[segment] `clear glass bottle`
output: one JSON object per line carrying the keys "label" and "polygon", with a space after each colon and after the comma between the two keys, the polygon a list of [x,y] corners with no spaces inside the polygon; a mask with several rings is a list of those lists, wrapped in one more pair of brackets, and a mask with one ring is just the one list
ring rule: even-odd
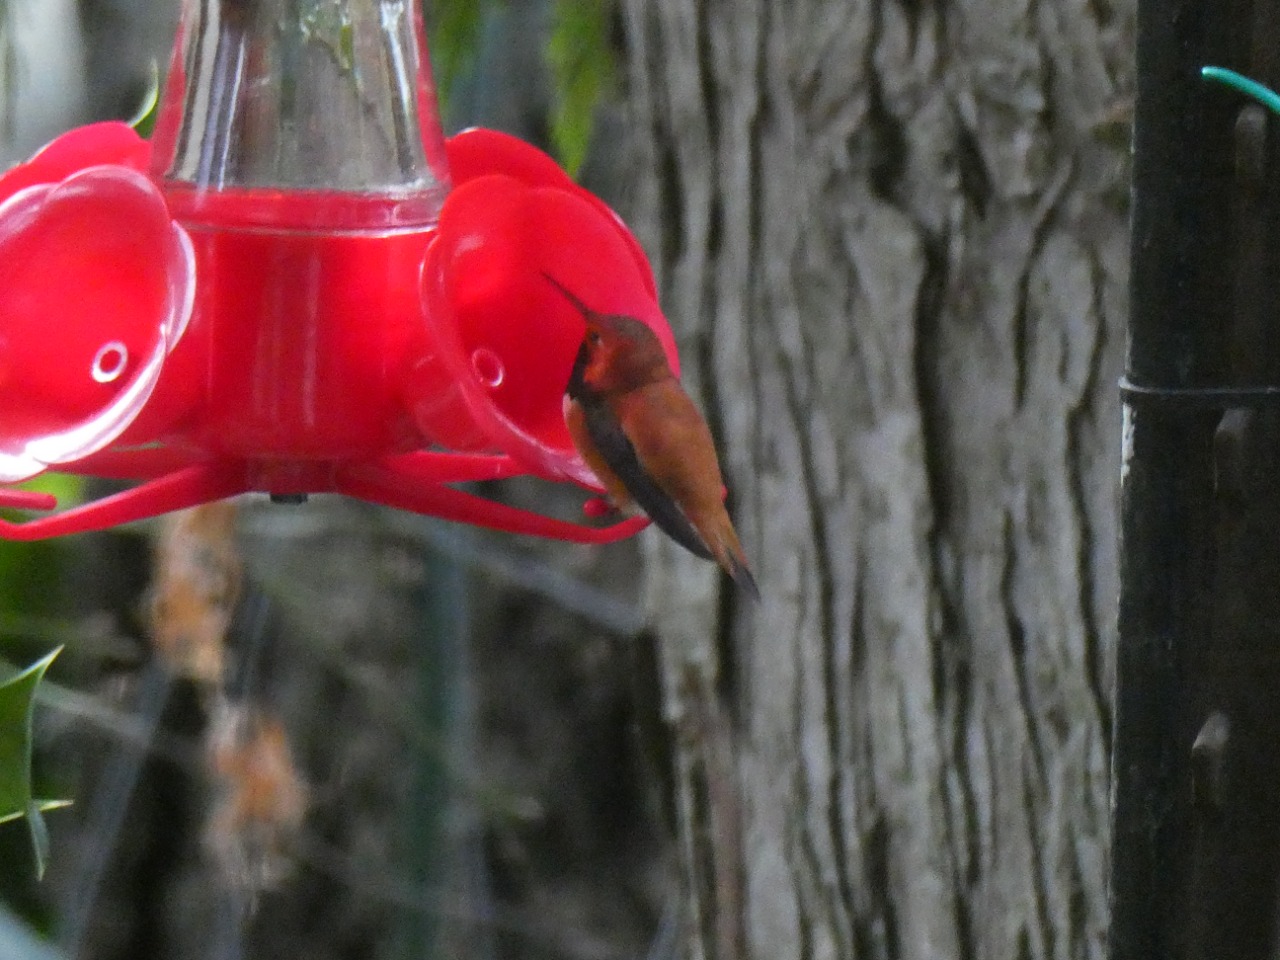
{"label": "clear glass bottle", "polygon": [[[419,0],[184,0],[182,21],[154,139],[152,176],[163,183],[180,218],[242,219],[279,225],[362,228],[422,226],[434,222],[448,187],[448,173]],[[220,201],[220,192],[261,191],[246,210]]]}

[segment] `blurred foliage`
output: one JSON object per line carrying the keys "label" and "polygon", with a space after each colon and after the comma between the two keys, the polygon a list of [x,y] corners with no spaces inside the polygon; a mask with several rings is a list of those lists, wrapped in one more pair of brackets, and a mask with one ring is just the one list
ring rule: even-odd
{"label": "blurred foliage", "polygon": [[[611,25],[615,10],[613,0],[541,0],[548,14],[544,53],[551,80],[550,143],[560,163],[575,177],[587,155],[597,106],[615,90],[616,64],[611,39]],[[442,114],[446,114],[460,82],[476,70],[486,26],[492,18],[506,8],[512,0],[434,0],[428,4],[430,12],[429,31]]]}
{"label": "blurred foliage", "polygon": [[43,941],[36,932],[21,918],[0,904],[0,958],[7,960],[63,960],[64,955]]}
{"label": "blurred foliage", "polygon": [[554,0],[552,7],[552,28],[547,49],[553,80],[553,100],[551,122],[552,143],[559,160],[571,176],[575,176],[587,155],[597,106],[614,88],[615,64],[610,41],[610,25],[613,9],[610,0]]}
{"label": "blurred foliage", "polygon": [[504,0],[428,0],[428,28],[441,114],[446,112],[459,79],[475,68],[483,28],[488,10],[494,6],[504,4]]}
{"label": "blurred foliage", "polygon": [[[66,545],[56,541],[38,541],[31,543],[0,541],[0,613],[27,617],[50,616],[57,612],[61,599],[57,590],[49,586],[60,582],[67,553]],[[64,508],[80,501],[84,484],[82,478],[65,474],[46,474],[20,486],[24,489],[52,493]],[[12,661],[32,654],[30,650],[10,656],[6,645],[6,658]]]}

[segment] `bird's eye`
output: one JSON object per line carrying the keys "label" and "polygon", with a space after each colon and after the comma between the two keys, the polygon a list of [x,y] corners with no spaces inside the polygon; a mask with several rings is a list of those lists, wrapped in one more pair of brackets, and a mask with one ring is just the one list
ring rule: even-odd
{"label": "bird's eye", "polygon": [[593,345],[599,345],[601,342],[601,336],[599,332],[593,330],[588,332],[587,338],[589,343]]}

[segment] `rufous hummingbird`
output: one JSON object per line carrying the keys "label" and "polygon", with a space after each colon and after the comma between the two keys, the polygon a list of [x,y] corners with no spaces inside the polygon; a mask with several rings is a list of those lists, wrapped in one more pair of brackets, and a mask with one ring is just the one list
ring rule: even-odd
{"label": "rufous hummingbird", "polygon": [[550,275],[543,274],[582,314],[587,327],[566,387],[565,420],[575,447],[605,488],[614,506],[624,510],[637,505],[664,532],[697,556],[717,562],[740,587],[757,600],[760,594],[724,504],[724,483],[709,427],[672,372],[659,339],[647,325],[633,317],[594,311]]}

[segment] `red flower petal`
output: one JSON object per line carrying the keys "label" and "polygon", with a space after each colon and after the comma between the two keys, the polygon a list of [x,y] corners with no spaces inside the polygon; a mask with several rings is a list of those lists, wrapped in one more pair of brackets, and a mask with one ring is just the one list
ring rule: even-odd
{"label": "red flower petal", "polygon": [[472,127],[448,139],[446,144],[451,176],[455,185],[460,186],[478,177],[499,174],[511,177],[529,186],[556,187],[574,193],[594,206],[600,214],[610,221],[628,247],[629,254],[645,279],[649,294],[656,299],[657,293],[649,261],[638,241],[614,211],[597,196],[577,185],[549,155],[519,138],[497,131]]}
{"label": "red flower petal", "polygon": [[54,185],[34,185],[0,204],[0,411],[0,481],[11,482],[36,474],[49,464],[76,459],[107,446],[135,418],[154,387],[164,359],[182,333],[191,308],[194,276],[190,246],[184,233],[171,222],[161,194],[148,179],[128,167],[95,167]]}
{"label": "red flower petal", "polygon": [[549,155],[519,138],[498,131],[481,128],[470,128],[446,139],[446,150],[451,178],[456,187],[478,177],[496,174],[508,175],[530,186],[550,186],[578,189],[569,176]]}
{"label": "red flower petal", "polygon": [[45,183],[57,183],[77,172],[97,165],[119,165],[141,172],[147,172],[151,153],[151,145],[125,123],[109,121],[76,128],[52,141],[25,163],[18,165],[0,177],[0,203],[24,187]]}

